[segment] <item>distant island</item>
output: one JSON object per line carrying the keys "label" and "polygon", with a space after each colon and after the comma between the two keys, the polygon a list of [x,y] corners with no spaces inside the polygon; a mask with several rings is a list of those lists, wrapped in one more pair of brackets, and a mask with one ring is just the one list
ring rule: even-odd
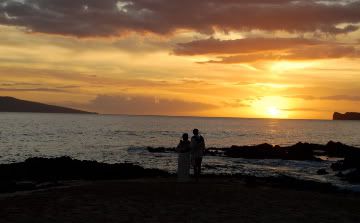
{"label": "distant island", "polygon": [[84,111],[75,109],[57,106],[51,105],[35,102],[22,100],[11,97],[1,97],[0,95],[0,112],[24,112],[45,113],[65,113],[86,114],[96,114],[98,113]]}
{"label": "distant island", "polygon": [[343,114],[336,112],[333,115],[333,120],[360,120],[360,113],[354,112],[348,112],[344,114]]}

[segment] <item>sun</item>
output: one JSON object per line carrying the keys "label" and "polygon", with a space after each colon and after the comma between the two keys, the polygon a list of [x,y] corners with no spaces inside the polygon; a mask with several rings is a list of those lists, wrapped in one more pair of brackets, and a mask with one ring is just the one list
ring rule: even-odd
{"label": "sun", "polygon": [[291,103],[288,98],[283,97],[279,96],[265,96],[255,101],[251,104],[251,108],[253,112],[253,114],[260,118],[288,118],[289,112],[285,109],[291,106]]}
{"label": "sun", "polygon": [[279,117],[281,116],[281,112],[280,109],[279,109],[276,107],[268,107],[266,111],[267,111],[267,114],[271,117]]}

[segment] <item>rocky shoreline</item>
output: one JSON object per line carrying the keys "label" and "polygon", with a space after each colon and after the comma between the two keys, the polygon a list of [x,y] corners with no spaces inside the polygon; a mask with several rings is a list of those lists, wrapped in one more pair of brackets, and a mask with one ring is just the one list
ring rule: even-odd
{"label": "rocky shoreline", "polygon": [[61,185],[61,182],[65,181],[80,180],[104,180],[127,179],[159,177],[166,177],[171,175],[165,171],[154,169],[145,169],[139,166],[128,163],[120,164],[112,164],[100,163],[96,161],[82,161],[70,158],[71,157],[61,157],[57,158],[29,158],[24,162],[0,165],[0,193],[39,189]]}
{"label": "rocky shoreline", "polygon": [[[321,163],[322,159],[318,157],[328,157],[341,159],[332,165],[331,167],[334,171],[338,171],[337,176],[341,179],[353,183],[360,183],[360,148],[346,145],[340,142],[329,141],[327,144],[323,145],[319,144],[305,143],[300,142],[291,146],[283,146],[283,147],[276,145],[264,144],[249,146],[232,146],[228,148],[208,148],[205,153],[205,155],[216,156],[221,156],[234,158],[257,159],[278,159],[287,160],[310,161],[317,161]],[[154,153],[174,152],[175,148],[171,148],[157,147],[159,148],[147,147],[148,151]],[[323,169],[319,169],[317,173],[320,175],[328,174],[327,170]]]}
{"label": "rocky shoreline", "polygon": [[[218,156],[222,156],[234,158],[259,159],[274,159],[310,161],[321,161],[320,156],[324,156],[338,158],[343,158],[353,156],[360,156],[360,148],[355,147],[346,145],[340,142],[329,141],[327,144],[323,145],[319,144],[305,143],[300,142],[291,146],[283,146],[275,145],[275,146],[266,143],[257,145],[247,146],[238,146],[234,145],[230,147],[226,148],[218,148],[210,147],[205,151],[205,155]],[[147,147],[147,150],[152,153],[156,153],[175,152],[175,148],[155,147]]]}
{"label": "rocky shoreline", "polygon": [[[23,162],[0,165],[0,193],[39,189],[61,185],[61,182],[76,180],[117,180],[162,177],[161,178],[175,178],[174,175],[162,170],[156,169],[147,169],[130,163],[112,164],[100,163],[96,161],[82,161],[66,157],[60,157],[58,158],[30,158]],[[342,158],[331,166],[333,170],[338,172],[337,176],[341,179],[351,183],[360,183],[360,149],[337,142],[330,142],[325,145],[302,143],[298,143],[292,146],[283,147],[266,144],[262,144],[253,146],[232,146],[229,148],[211,148],[207,149],[205,155],[212,156],[221,156],[235,158],[258,159],[272,159],[295,160],[321,162],[320,156]],[[233,175],[206,175],[205,178],[225,178],[241,180],[249,184],[265,184],[303,189],[319,190],[324,191],[335,191],[336,187],[330,184],[296,179],[287,176],[271,177],[258,177],[239,174]],[[174,148],[154,148],[148,147],[148,151],[155,153],[174,152]],[[319,169],[317,174],[322,175],[328,174],[327,169]]]}
{"label": "rocky shoreline", "polygon": [[[66,157],[61,157],[57,158],[31,158],[22,163],[4,164],[0,164],[0,193],[8,193],[20,191],[35,190],[65,185],[71,181],[127,180],[132,179],[152,179],[156,178],[167,179],[176,181],[176,176],[165,171],[156,169],[146,169],[142,167],[128,163],[122,164],[107,164],[94,161],[82,161]],[[308,190],[326,192],[335,192],[340,190],[337,187],[329,183],[322,183],[309,180],[302,180],[287,176],[267,177],[260,177],[243,174],[224,174],[220,175],[208,174],[202,176],[202,179],[213,179],[215,180],[224,179],[232,181],[240,181],[251,187],[259,185],[281,188],[291,188],[301,190]],[[354,174],[350,175],[339,172],[339,175],[350,182]],[[349,161],[345,161],[341,167],[337,166],[339,171],[346,170]]]}

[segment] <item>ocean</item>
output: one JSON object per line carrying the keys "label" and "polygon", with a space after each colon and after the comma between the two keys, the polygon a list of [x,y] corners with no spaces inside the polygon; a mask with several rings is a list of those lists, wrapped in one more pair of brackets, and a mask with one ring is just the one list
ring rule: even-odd
{"label": "ocean", "polygon": [[[191,134],[193,128],[198,128],[205,139],[207,147],[229,147],[233,145],[252,145],[264,143],[276,144],[281,146],[304,142],[325,144],[329,141],[339,141],[348,145],[360,147],[360,121],[303,120],[254,119],[226,118],[176,117],[154,116],[97,115],[70,114],[15,113],[0,113],[0,164],[19,162],[31,157],[51,157],[68,156],[82,160],[93,160],[109,163],[122,163],[127,162],[137,164],[147,168],[158,168],[172,172],[176,171],[177,153],[151,153],[146,150],[147,146],[158,147],[175,147],[178,143],[182,134],[186,132]],[[341,187],[356,189],[358,185],[351,185],[341,181],[335,176],[336,172],[331,172],[330,166],[335,160],[330,159],[322,162],[312,161],[256,160],[215,156],[206,156],[203,161],[204,173],[227,174],[239,173],[260,176],[277,176],[284,175],[304,179],[332,183]],[[331,174],[322,176],[316,174],[317,169],[326,168]]]}

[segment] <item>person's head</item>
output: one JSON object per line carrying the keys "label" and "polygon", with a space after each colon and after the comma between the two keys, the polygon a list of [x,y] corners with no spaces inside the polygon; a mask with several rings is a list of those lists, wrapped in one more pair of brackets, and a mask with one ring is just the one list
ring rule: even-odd
{"label": "person's head", "polygon": [[189,138],[187,133],[185,133],[182,135],[182,139],[185,141],[189,140],[187,139]]}
{"label": "person's head", "polygon": [[198,129],[194,129],[193,132],[193,133],[195,136],[199,135],[199,130]]}

